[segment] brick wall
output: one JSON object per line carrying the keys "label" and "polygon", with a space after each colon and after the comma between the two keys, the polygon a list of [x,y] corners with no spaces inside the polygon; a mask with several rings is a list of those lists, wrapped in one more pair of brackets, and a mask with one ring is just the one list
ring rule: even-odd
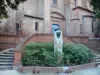
{"label": "brick wall", "polygon": [[[15,47],[21,40],[21,36],[19,35],[5,35],[7,34],[3,35],[5,34],[0,34],[0,49],[7,49],[13,47]],[[33,42],[53,42],[54,38],[53,34],[41,33],[37,33],[35,34],[28,39],[25,43],[26,44]],[[79,43],[83,44],[88,45],[88,37],[76,36],[63,36],[63,39],[64,43]]]}
{"label": "brick wall", "polygon": [[100,37],[99,39],[95,38],[91,39],[89,39],[89,46],[94,52],[99,53],[100,53]]}
{"label": "brick wall", "polygon": [[[27,44],[33,42],[53,42],[54,41],[54,37],[53,34],[40,33],[38,33],[34,35],[28,40],[27,41],[25,44]],[[64,36],[63,39],[64,43],[73,43],[71,40]]]}
{"label": "brick wall", "polygon": [[[38,34],[34,34],[29,40],[28,39],[24,46],[29,43],[34,42],[53,42],[54,41],[54,37],[53,34],[40,33],[36,33]],[[78,36],[63,36],[63,39],[64,43],[80,43],[86,45],[88,47],[89,46],[88,43],[88,38],[90,37]]]}
{"label": "brick wall", "polygon": [[69,36],[70,40],[71,40],[75,43],[79,43],[84,45],[88,47],[89,47],[88,40],[89,37],[83,36]]}
{"label": "brick wall", "polygon": [[3,50],[1,49],[6,49],[11,48],[16,46],[20,41],[21,36],[17,35],[10,35],[4,34],[0,34],[0,49]]}
{"label": "brick wall", "polygon": [[78,43],[88,43],[88,38],[90,37],[78,36],[69,36],[72,40]]}

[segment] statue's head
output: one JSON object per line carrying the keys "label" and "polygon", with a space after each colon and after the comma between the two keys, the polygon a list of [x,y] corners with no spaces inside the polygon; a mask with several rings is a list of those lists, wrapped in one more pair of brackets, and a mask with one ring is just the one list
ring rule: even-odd
{"label": "statue's head", "polygon": [[61,32],[57,32],[56,34],[59,39],[61,35]]}
{"label": "statue's head", "polygon": [[60,30],[55,31],[55,35],[54,33],[55,39],[58,38],[62,39],[62,31]]}

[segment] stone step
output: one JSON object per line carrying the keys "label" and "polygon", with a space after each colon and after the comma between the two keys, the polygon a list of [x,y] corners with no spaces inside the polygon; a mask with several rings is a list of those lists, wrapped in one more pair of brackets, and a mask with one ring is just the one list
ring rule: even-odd
{"label": "stone step", "polygon": [[0,62],[13,62],[15,60],[11,59],[13,60],[10,59],[10,60],[1,59]]}
{"label": "stone step", "polygon": [[13,66],[13,63],[9,63],[5,62],[7,63],[0,63],[0,67],[3,66]]}
{"label": "stone step", "polygon": [[13,49],[11,50],[7,51],[9,52],[5,52],[1,54],[0,55],[0,70],[12,70],[13,68],[14,55],[14,50]]}
{"label": "stone step", "polygon": [[100,57],[99,56],[97,56],[93,58],[97,59],[100,59]]}
{"label": "stone step", "polygon": [[13,54],[0,54],[0,56],[9,57],[7,56],[13,57],[15,55]]}
{"label": "stone step", "polygon": [[96,64],[100,65],[100,62],[96,62]]}
{"label": "stone step", "polygon": [[15,51],[12,49],[8,51],[13,52]]}
{"label": "stone step", "polygon": [[2,62],[4,63],[0,62],[0,64],[14,64],[11,62]]}
{"label": "stone step", "polygon": [[14,54],[14,52],[6,52],[3,54]]}
{"label": "stone step", "polygon": [[95,56],[100,56],[99,54],[96,54],[94,53]]}
{"label": "stone step", "polygon": [[0,60],[3,59],[7,60],[5,59],[10,60],[14,59],[14,57],[1,57],[0,55]]}
{"label": "stone step", "polygon": [[100,62],[100,59],[96,59],[96,62]]}
{"label": "stone step", "polygon": [[14,68],[11,66],[0,66],[0,70],[12,70]]}

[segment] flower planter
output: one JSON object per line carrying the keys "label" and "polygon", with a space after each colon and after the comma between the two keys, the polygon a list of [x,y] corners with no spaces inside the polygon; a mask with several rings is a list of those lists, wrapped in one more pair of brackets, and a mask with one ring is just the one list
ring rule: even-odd
{"label": "flower planter", "polygon": [[21,52],[22,51],[18,50],[16,52],[15,50],[14,59],[14,63],[13,68],[19,70],[21,72],[31,72],[36,74],[41,73],[60,73],[65,72],[63,73],[71,72],[79,70],[82,70],[90,68],[94,68],[98,66],[95,62],[87,64],[75,66],[65,67],[38,67],[32,66],[34,67],[30,66],[26,67],[20,65],[22,65],[21,62]]}
{"label": "flower planter", "polygon": [[35,74],[44,73],[65,73],[72,72],[76,71],[81,70],[92,68],[94,68],[98,66],[96,63],[90,63],[88,64],[80,65],[76,66],[66,67],[36,67],[32,66],[34,67],[30,66],[26,67],[21,67],[19,68],[20,72],[31,72]]}

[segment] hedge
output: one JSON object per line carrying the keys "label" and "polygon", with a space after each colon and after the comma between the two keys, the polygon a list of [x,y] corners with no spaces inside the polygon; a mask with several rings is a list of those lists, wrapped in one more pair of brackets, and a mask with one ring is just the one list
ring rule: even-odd
{"label": "hedge", "polygon": [[81,44],[72,44],[74,43],[68,44],[64,44],[63,47],[63,54],[60,55],[62,55],[62,59],[63,59],[60,65],[58,65],[58,60],[57,55],[58,57],[59,53],[54,53],[54,47],[53,43],[31,43],[27,45],[26,45],[24,54],[22,58],[22,65],[25,66],[46,66],[50,67],[63,66],[68,66],[77,65],[89,63],[94,57],[93,53],[85,46]]}

